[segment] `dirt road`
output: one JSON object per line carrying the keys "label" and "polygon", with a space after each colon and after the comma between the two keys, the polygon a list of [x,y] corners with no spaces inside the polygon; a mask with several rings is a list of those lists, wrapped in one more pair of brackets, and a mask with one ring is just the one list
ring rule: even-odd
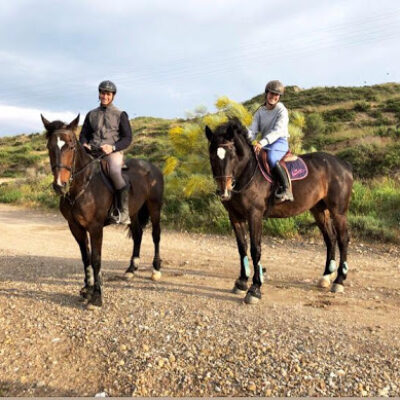
{"label": "dirt road", "polygon": [[91,396],[103,392],[112,396],[353,396],[400,396],[400,266],[399,249],[354,243],[350,245],[349,265],[350,269],[345,294],[333,294],[314,285],[323,271],[325,252],[322,242],[279,241],[264,237],[262,263],[267,269],[267,280],[263,287],[263,300],[255,306],[244,305],[241,297],[230,292],[238,273],[238,259],[234,238],[169,232],[162,233],[163,278],[159,283],[150,280],[153,249],[149,230],[144,237],[140,268],[132,281],[122,280],[131,255],[131,243],[123,229],[112,227],[105,228],[103,252],[104,305],[101,310],[87,311],[77,295],[83,282],[83,273],[78,248],[61,216],[57,212],[47,213],[0,204],[0,396]]}

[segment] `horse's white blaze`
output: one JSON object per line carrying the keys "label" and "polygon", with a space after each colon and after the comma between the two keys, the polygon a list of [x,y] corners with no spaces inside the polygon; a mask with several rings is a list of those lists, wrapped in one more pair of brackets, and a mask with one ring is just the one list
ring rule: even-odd
{"label": "horse's white blaze", "polygon": [[61,140],[59,136],[57,138],[57,146],[59,147],[60,151],[61,149],[64,145],[65,143],[65,141]]}
{"label": "horse's white blaze", "polygon": [[220,147],[217,150],[217,156],[222,160],[224,159],[226,154],[226,150],[224,148]]}

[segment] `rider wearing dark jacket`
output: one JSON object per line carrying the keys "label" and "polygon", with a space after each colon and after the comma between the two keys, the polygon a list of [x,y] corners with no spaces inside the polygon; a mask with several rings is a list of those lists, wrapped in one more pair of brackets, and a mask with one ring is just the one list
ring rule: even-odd
{"label": "rider wearing dark jacket", "polygon": [[79,139],[83,146],[90,150],[99,149],[106,154],[105,158],[108,163],[110,177],[116,190],[119,217],[116,222],[121,223],[129,223],[128,201],[129,191],[129,186],[122,176],[123,154],[122,150],[126,149],[130,144],[132,140],[132,132],[127,113],[114,106],[112,102],[117,90],[116,86],[110,81],[102,81],[99,86],[99,92],[100,106],[90,111],[86,116],[80,135]]}

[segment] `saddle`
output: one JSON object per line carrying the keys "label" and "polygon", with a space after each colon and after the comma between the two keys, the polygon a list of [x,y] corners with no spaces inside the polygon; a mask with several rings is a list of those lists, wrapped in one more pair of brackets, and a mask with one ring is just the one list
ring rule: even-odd
{"label": "saddle", "polygon": [[[290,182],[298,180],[302,180],[308,176],[308,170],[307,166],[302,158],[296,155],[292,154],[289,150],[285,155],[279,162],[285,171],[288,177]],[[258,166],[262,174],[267,181],[273,184],[275,180],[271,172],[270,167],[268,163],[267,150],[262,149],[256,157],[257,158]]]}

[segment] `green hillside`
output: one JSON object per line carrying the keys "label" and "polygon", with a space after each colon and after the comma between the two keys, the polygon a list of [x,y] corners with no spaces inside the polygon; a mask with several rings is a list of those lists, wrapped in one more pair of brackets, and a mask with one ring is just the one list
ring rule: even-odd
{"label": "green hillside", "polygon": [[[357,87],[330,87],[306,89],[287,87],[283,102],[291,113],[291,117],[305,121],[301,126],[303,132],[302,148],[307,150],[325,150],[351,162],[357,180],[354,188],[350,219],[353,233],[361,237],[400,242],[400,232],[400,84],[388,83],[380,85]],[[51,177],[44,136],[41,132],[28,135],[0,138],[0,202],[13,202],[38,207],[56,207],[57,199],[50,189]],[[213,194],[184,197],[181,186],[184,178],[178,172],[172,177],[166,176],[166,199],[163,218],[164,222],[175,228],[201,231],[230,232],[229,221],[217,198]],[[151,117],[139,117],[131,120],[134,137],[133,143],[126,153],[127,157],[146,158],[163,169],[167,156],[176,155],[168,130],[174,126],[192,124],[194,120],[169,120]],[[316,234],[315,228],[311,226],[312,218],[307,214],[301,217],[266,223],[265,228],[268,233],[283,236],[291,236],[299,234]],[[252,112],[264,101],[261,94],[242,104]],[[204,151],[198,156],[206,158],[206,145],[204,140]]]}

